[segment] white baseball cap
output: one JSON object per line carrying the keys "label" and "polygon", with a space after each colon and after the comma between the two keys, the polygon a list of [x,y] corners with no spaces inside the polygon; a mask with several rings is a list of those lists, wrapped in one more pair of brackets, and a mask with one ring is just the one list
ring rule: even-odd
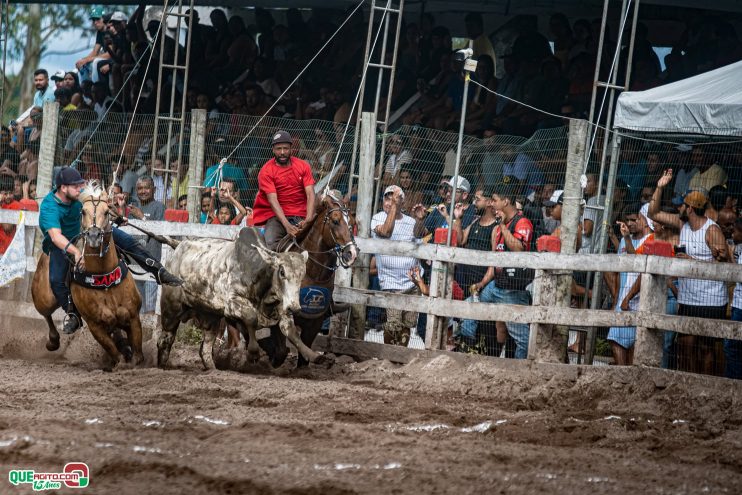
{"label": "white baseball cap", "polygon": [[126,22],[128,21],[128,17],[123,12],[119,11],[114,11],[116,12],[112,13],[109,20],[112,21]]}
{"label": "white baseball cap", "polygon": [[457,184],[455,187],[453,183],[453,178],[445,183],[452,187],[456,189],[460,189],[468,193],[471,187],[469,181],[461,176],[457,176]]}
{"label": "white baseball cap", "polygon": [[395,192],[397,189],[400,193],[400,196],[401,200],[404,200],[405,194],[404,196],[404,192],[399,186],[395,185],[389,185],[384,191],[383,196],[387,196],[385,195]]}

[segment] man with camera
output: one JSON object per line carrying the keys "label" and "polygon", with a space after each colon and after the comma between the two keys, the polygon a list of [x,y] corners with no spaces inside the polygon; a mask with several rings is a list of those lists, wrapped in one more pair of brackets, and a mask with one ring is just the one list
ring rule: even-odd
{"label": "man with camera", "polygon": [[[425,218],[425,207],[421,204],[416,205],[412,210],[413,215],[418,221],[415,227],[415,235],[420,238],[430,234],[434,233],[436,229],[442,227],[447,228],[453,223],[449,217],[449,207],[452,195],[455,195],[455,205],[461,205],[462,209],[461,217],[455,220],[461,223],[461,228],[465,229],[473,222],[476,217],[476,207],[468,202],[471,186],[469,182],[466,178],[459,176],[454,187],[453,179],[446,182],[446,188],[445,201],[438,205],[434,205],[432,210],[429,215]],[[420,221],[424,218],[424,222]]]}
{"label": "man with camera", "polygon": [[[679,215],[661,211],[661,202],[664,188],[669,185],[673,177],[672,169],[667,169],[659,180],[649,205],[648,214],[653,221],[680,229],[679,244],[675,251],[675,258],[690,259],[711,262],[730,262],[729,252],[722,230],[715,222],[706,217],[705,213],[708,200],[707,193],[703,190],[692,190],[687,192],[679,209]],[[725,319],[727,306],[729,299],[725,282],[698,279],[680,278],[678,282],[678,315],[685,316],[718,319]],[[699,360],[703,361],[703,372],[710,373],[713,362],[712,342],[707,338],[690,335],[678,335],[678,369],[695,372],[699,371]]]}

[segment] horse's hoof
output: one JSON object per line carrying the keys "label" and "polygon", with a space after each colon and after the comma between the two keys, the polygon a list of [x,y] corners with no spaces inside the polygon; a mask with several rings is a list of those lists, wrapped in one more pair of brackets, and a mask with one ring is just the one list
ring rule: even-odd
{"label": "horse's hoof", "polygon": [[60,348],[60,343],[59,339],[51,340],[51,339],[47,341],[46,345],[46,349],[51,352],[56,351]]}
{"label": "horse's hoof", "polygon": [[125,370],[129,370],[134,368],[134,364],[130,362],[123,361],[119,361],[113,368],[113,371],[116,372]]}
{"label": "horse's hoof", "polygon": [[135,352],[131,360],[133,366],[137,367],[143,364],[145,360],[143,355],[140,351],[136,353]]}

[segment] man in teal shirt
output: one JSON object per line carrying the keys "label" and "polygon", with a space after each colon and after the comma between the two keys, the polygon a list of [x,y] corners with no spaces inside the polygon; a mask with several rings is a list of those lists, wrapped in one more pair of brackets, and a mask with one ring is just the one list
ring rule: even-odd
{"label": "man in teal shirt", "polygon": [[[47,194],[41,204],[39,214],[39,226],[43,235],[42,250],[50,256],[49,275],[51,288],[59,305],[64,309],[68,316],[62,330],[67,334],[74,333],[81,325],[81,320],[72,303],[70,290],[66,283],[66,277],[69,266],[68,255],[74,258],[75,265],[81,270],[85,270],[81,251],[73,244],[81,230],[80,224],[82,205],[78,199],[85,181],[76,169],[65,167],[60,170],[56,182],[56,188]],[[142,248],[134,238],[115,227],[112,231],[114,243],[138,263],[140,267],[153,274],[159,284],[182,285],[182,280],[167,272],[164,267]]]}

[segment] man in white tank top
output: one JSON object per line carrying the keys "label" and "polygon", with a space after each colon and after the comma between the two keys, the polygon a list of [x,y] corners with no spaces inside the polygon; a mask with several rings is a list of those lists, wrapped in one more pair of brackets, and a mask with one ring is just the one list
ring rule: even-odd
{"label": "man in white tank top", "polygon": [[[679,245],[676,249],[676,258],[680,258],[711,262],[729,262],[729,254],[724,235],[717,224],[704,215],[708,199],[705,191],[697,190],[688,192],[685,196],[678,215],[660,211],[663,188],[672,181],[672,170],[668,169],[659,180],[649,207],[649,216],[654,221],[673,226],[680,229]],[[678,290],[679,315],[684,316],[718,319],[725,319],[728,300],[728,293],[725,282],[696,279],[680,278]],[[713,373],[712,339],[687,335],[678,335],[678,368],[685,371]]]}

